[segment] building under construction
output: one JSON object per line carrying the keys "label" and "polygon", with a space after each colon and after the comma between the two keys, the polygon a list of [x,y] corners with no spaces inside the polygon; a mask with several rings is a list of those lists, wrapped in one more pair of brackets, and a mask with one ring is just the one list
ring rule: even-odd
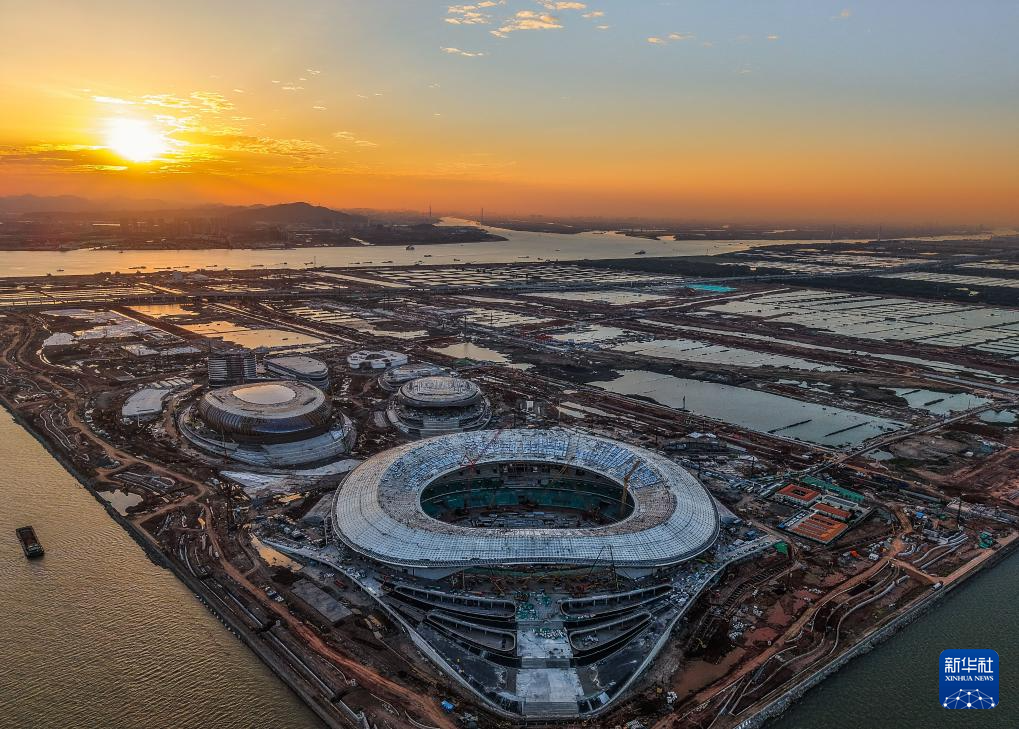
{"label": "building under construction", "polygon": [[230,349],[210,351],[207,363],[208,380],[210,387],[220,387],[239,384],[257,379],[256,366],[256,356],[253,351],[245,349]]}
{"label": "building under construction", "polygon": [[332,526],[338,543],[362,562],[365,574],[384,588],[374,595],[430,656],[495,710],[506,715],[547,718],[575,717],[600,712],[642,672],[685,607],[688,595],[710,582],[710,573],[686,570],[684,563],[718,546],[719,518],[713,498],[690,473],[665,457],[640,448],[577,431],[553,429],[479,431],[431,438],[382,452],[354,468],[334,497]]}
{"label": "building under construction", "polygon": [[391,399],[386,413],[392,425],[406,435],[415,438],[421,438],[480,429],[487,425],[491,417],[491,405],[477,384],[470,380],[447,376],[428,376],[412,379],[401,386],[396,396]]}

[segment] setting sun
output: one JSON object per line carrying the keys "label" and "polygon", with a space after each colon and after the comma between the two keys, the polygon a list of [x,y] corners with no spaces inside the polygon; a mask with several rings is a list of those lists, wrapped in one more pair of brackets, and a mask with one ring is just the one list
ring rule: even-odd
{"label": "setting sun", "polygon": [[149,162],[169,150],[169,143],[164,135],[152,128],[150,124],[141,120],[125,118],[119,118],[110,121],[107,137],[107,146],[116,153],[126,159],[136,162]]}

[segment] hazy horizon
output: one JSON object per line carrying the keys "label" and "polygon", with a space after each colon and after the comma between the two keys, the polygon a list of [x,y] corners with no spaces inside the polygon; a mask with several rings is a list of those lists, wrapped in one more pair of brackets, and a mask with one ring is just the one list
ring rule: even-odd
{"label": "hazy horizon", "polygon": [[[434,209],[430,211],[434,218],[462,219],[477,222],[481,220],[496,227],[499,222],[519,222],[577,224],[603,222],[607,225],[660,226],[702,227],[707,226],[759,228],[790,225],[802,228],[832,228],[832,233],[838,233],[839,226],[879,231],[883,228],[893,231],[928,229],[960,230],[981,228],[985,230],[1014,231],[1017,226],[1012,224],[986,225],[978,221],[947,223],[937,220],[894,221],[887,225],[881,220],[857,219],[829,219],[809,217],[778,217],[730,215],[724,218],[695,216],[602,214],[572,215],[539,214],[528,211]],[[218,210],[305,205],[353,214],[402,216],[419,215],[425,219],[430,210],[410,208],[377,208],[337,205],[322,205],[306,200],[288,200],[279,202],[259,203],[208,201],[178,201],[153,199],[117,198],[94,199],[76,195],[49,196],[29,194],[0,196],[0,215],[119,215],[124,213],[147,214],[165,213],[169,214],[204,213],[213,214]],[[31,197],[40,201],[39,208],[28,204],[6,207],[7,202]],[[61,206],[56,202],[65,199],[76,201],[78,205]]]}
{"label": "hazy horizon", "polygon": [[183,204],[268,204],[301,200],[334,208],[488,210],[505,215],[640,217],[661,219],[831,221],[1014,225],[1019,187],[1019,94],[1018,5],[938,2],[778,2],[733,7],[706,1],[641,3],[486,0],[470,4],[401,0],[377,3],[311,1],[287,7],[259,0],[239,6],[185,2],[168,5],[111,0],[82,7],[46,0],[31,5],[4,2],[6,61],[0,73],[0,195],[26,194],[156,198]]}

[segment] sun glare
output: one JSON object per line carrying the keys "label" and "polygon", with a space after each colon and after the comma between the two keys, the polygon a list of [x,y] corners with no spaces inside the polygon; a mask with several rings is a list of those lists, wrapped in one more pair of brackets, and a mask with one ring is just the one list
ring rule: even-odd
{"label": "sun glare", "polygon": [[146,162],[151,161],[168,151],[169,143],[165,136],[155,129],[148,123],[139,119],[120,118],[111,120],[107,137],[107,146],[117,154],[128,160],[136,162]]}

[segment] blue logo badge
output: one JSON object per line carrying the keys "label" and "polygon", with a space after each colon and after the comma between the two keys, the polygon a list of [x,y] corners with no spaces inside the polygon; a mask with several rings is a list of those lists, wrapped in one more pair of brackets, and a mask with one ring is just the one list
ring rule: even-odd
{"label": "blue logo badge", "polygon": [[998,655],[996,651],[987,649],[946,649],[940,654],[940,702],[945,709],[988,709],[997,707],[999,699],[999,670]]}

